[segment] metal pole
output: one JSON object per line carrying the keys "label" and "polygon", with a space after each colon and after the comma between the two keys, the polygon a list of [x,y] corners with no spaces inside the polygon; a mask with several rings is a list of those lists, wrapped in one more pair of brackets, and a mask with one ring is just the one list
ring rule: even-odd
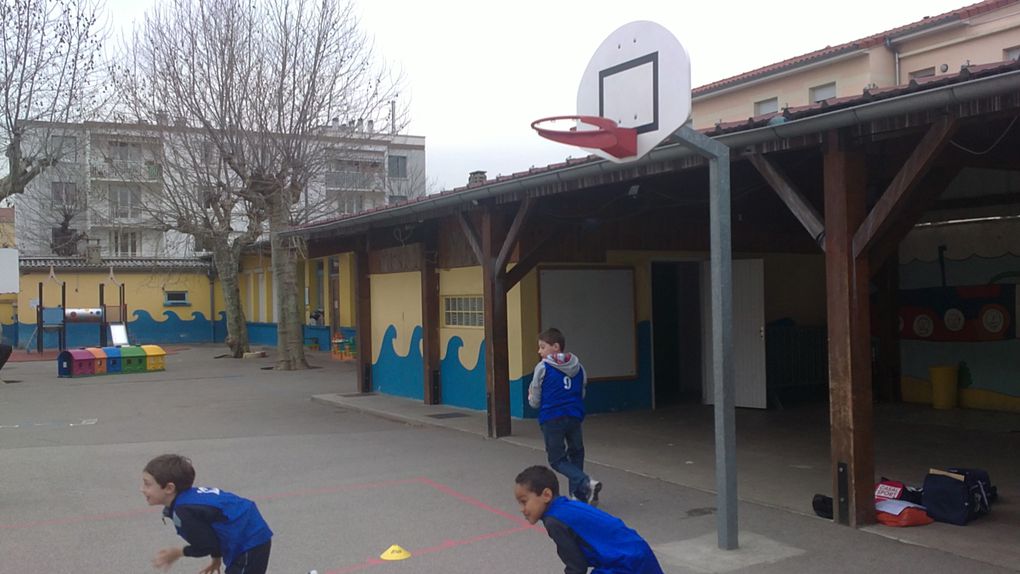
{"label": "metal pole", "polygon": [[695,131],[687,125],[674,134],[683,142],[697,149],[709,158],[710,189],[711,301],[712,347],[712,372],[715,432],[715,462],[717,501],[717,532],[719,548],[729,550],[738,548],[737,490],[735,452],[735,409],[732,358],[732,274],[729,147]]}

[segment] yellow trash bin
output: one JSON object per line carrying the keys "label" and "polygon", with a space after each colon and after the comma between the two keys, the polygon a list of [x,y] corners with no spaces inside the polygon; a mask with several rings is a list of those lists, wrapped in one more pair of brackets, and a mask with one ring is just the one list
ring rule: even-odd
{"label": "yellow trash bin", "polygon": [[944,365],[942,366],[934,366],[929,368],[929,374],[932,384],[932,404],[935,409],[952,409],[957,407],[958,397],[958,365]]}

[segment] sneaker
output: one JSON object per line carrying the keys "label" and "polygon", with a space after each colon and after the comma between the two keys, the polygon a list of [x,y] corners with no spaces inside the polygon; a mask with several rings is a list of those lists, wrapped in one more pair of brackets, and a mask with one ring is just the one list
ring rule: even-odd
{"label": "sneaker", "polygon": [[589,479],[589,490],[587,498],[587,503],[596,508],[599,504],[599,494],[602,488],[602,484],[599,480]]}
{"label": "sneaker", "polygon": [[578,498],[571,493],[571,494],[568,495],[568,500],[575,501],[579,500]]}

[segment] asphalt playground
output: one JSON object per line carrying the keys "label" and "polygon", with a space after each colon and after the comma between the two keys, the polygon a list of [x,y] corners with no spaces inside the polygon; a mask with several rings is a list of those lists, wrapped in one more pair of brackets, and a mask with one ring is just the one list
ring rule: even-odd
{"label": "asphalt playground", "polygon": [[[494,440],[484,438],[484,415],[356,392],[353,365],[313,354],[314,370],[289,373],[271,371],[272,359],[214,359],[220,348],[199,346],[172,350],[164,372],[59,380],[52,361],[10,362],[4,369],[0,392],[0,574],[32,572],[82,574],[153,572],[149,562],[159,548],[180,543],[170,524],[164,524],[157,508],[147,507],[139,491],[141,468],[155,454],[177,451],[194,459],[200,485],[220,487],[256,500],[275,533],[270,571],[282,573],[517,573],[562,572],[553,546],[541,528],[528,526],[512,498],[512,478],[525,466],[544,463],[544,453],[534,445],[533,421],[515,421],[515,438]],[[995,558],[838,526],[798,510],[756,499],[754,489],[742,489],[740,551],[715,550],[714,495],[702,483],[703,449],[693,441],[620,447],[619,441],[647,435],[633,417],[592,417],[586,428],[591,473],[605,482],[603,509],[623,518],[652,544],[667,572],[1009,572],[1018,567],[1006,561],[1016,542]],[[199,572],[205,559],[181,559],[171,572]],[[386,561],[379,557],[395,544],[411,553],[406,560]],[[1002,448],[1014,448],[1015,433],[998,435]]]}

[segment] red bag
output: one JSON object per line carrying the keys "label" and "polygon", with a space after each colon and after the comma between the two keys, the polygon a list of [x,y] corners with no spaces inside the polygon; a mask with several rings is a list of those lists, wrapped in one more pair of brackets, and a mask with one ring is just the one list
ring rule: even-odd
{"label": "red bag", "polygon": [[925,525],[935,522],[926,512],[923,508],[910,507],[905,509],[898,515],[876,510],[876,518],[879,523],[887,526],[900,527],[905,527]]}

